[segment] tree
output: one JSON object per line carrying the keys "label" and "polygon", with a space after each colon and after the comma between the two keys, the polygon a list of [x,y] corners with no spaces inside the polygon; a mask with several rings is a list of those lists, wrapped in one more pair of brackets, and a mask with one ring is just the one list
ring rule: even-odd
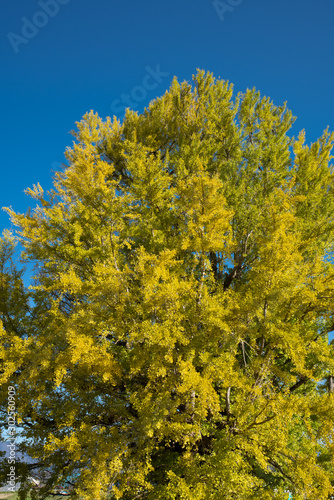
{"label": "tree", "polygon": [[[8,383],[16,389],[18,420],[23,429],[20,448],[34,458],[34,465],[20,465],[24,488],[27,469],[49,470],[40,497],[60,485],[67,485],[69,494],[76,498],[97,499],[287,499],[291,491],[296,499],[328,499],[333,492],[333,432],[334,410],[331,376],[334,371],[333,347],[327,339],[334,326],[334,269],[332,260],[334,228],[334,175],[330,163],[334,134],[326,130],[317,142],[307,147],[303,131],[297,139],[287,136],[294,119],[286,106],[276,106],[253,88],[233,99],[231,85],[199,70],[192,83],[173,81],[170,89],[140,114],[128,109],[123,123],[90,112],[79,122],[73,146],[67,150],[68,167],[55,175],[54,188],[46,196],[39,185],[27,191],[38,202],[35,210],[23,215],[8,209],[24,249],[23,258],[37,264],[29,309],[17,328],[3,318],[2,374],[4,410]],[[12,304],[15,318],[21,314]]]}

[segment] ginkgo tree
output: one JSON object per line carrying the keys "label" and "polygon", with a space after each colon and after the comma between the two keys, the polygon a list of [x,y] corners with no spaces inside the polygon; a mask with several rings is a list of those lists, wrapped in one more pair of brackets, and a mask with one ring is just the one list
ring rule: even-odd
{"label": "ginkgo tree", "polygon": [[[36,200],[36,208],[23,215],[7,208],[23,249],[22,258],[36,265],[32,286],[25,291],[20,273],[4,265],[15,236],[5,235],[1,249],[1,352],[2,412],[6,416],[8,386],[15,387],[18,424],[22,430],[18,447],[32,458],[32,463],[16,463],[16,473],[21,482],[21,499],[30,494],[42,499],[62,485],[71,497],[88,499],[207,500],[287,499],[291,493],[294,499],[324,500],[334,495],[333,451],[334,399],[331,376],[334,372],[334,357],[329,335],[334,328],[334,178],[331,157],[334,135],[326,130],[317,142],[307,146],[304,131],[296,138],[287,135],[295,119],[285,105],[277,106],[254,89],[233,96],[233,86],[199,70],[190,83],[174,79],[168,92],[151,102],[141,115],[128,109],[122,122],[88,112],[77,125],[73,145],[66,152],[68,165],[54,176],[54,188],[46,194],[39,184],[26,191]],[[36,492],[27,478],[37,472],[42,479]],[[8,473],[8,464],[3,460],[3,477]]]}

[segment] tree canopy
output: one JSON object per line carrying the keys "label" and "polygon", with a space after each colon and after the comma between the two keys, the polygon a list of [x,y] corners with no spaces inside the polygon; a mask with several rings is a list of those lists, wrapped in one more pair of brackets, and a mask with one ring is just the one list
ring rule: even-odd
{"label": "tree canopy", "polygon": [[[0,252],[2,414],[6,419],[8,386],[15,387],[17,419],[22,439],[17,446],[33,458],[33,464],[16,463],[23,497],[32,487],[26,477],[39,470],[45,477],[42,488],[32,493],[42,498],[62,484],[71,496],[88,499],[207,500],[288,499],[319,500],[331,498],[334,492],[333,453],[334,398],[330,376],[334,371],[333,347],[328,336],[334,328],[334,173],[330,163],[334,134],[326,130],[316,143],[306,145],[304,131],[296,138],[287,135],[295,119],[285,105],[277,106],[253,88],[234,97],[232,85],[199,70],[191,83],[174,80],[168,92],[151,102],[142,114],[128,110],[122,122],[88,112],[77,125],[72,146],[66,150],[68,165],[54,176],[54,188],[46,194],[39,184],[26,191],[37,201],[36,208],[23,215],[7,208],[23,249],[22,258],[35,264],[34,281],[29,290],[24,289],[21,273],[10,262],[14,236],[3,235]],[[3,459],[2,474],[7,474],[8,464]]]}

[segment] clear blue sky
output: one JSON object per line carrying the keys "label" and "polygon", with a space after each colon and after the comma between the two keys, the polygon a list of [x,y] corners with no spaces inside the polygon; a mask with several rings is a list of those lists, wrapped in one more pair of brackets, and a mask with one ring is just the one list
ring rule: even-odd
{"label": "clear blue sky", "polygon": [[[180,80],[190,79],[196,68],[212,71],[214,75],[234,83],[236,92],[254,86],[264,95],[270,96],[278,106],[287,100],[289,107],[298,118],[293,133],[305,127],[307,141],[314,141],[327,126],[334,131],[334,68],[333,64],[334,26],[334,0],[225,0],[218,13],[212,0],[171,0],[164,2],[149,0],[134,1],[88,0],[2,0],[0,21],[1,41],[1,142],[1,206],[12,205],[15,210],[24,211],[34,203],[22,191],[38,182],[46,189],[51,188],[51,172],[64,160],[63,151],[73,141],[69,132],[86,111],[93,109],[103,117],[115,113],[122,117],[122,94],[135,95],[134,103],[139,111],[152,99],[165,92],[175,74]],[[0,211],[0,228],[10,228],[9,216]],[[154,80],[150,73],[158,68],[164,74]]]}

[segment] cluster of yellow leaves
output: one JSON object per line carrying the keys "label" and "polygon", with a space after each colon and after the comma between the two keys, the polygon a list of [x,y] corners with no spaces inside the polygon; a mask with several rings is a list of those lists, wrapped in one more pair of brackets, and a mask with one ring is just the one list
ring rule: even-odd
{"label": "cluster of yellow leaves", "polygon": [[192,84],[173,82],[169,91],[140,114],[128,111],[122,124],[88,113],[78,125],[73,146],[67,150],[68,167],[56,176],[53,190],[46,195],[39,184],[26,192],[40,203],[32,213],[18,214],[8,209],[24,247],[24,257],[37,263],[27,314],[14,304],[28,303],[18,275],[5,268],[7,241],[1,249],[1,292],[5,306],[1,311],[2,402],[9,384],[16,386],[19,418],[25,430],[21,447],[53,472],[50,487],[70,480],[72,497],[96,500],[109,499],[287,499],[290,490],[296,499],[325,500],[333,491],[333,395],[326,388],[334,369],[333,349],[327,338],[334,325],[334,270],[332,260],[334,234],[333,171],[329,162],[333,136],[326,131],[316,144],[305,147],[303,133],[296,141],[286,135],[294,119],[285,106],[277,107],[253,89],[232,100],[232,86],[199,71]]}

